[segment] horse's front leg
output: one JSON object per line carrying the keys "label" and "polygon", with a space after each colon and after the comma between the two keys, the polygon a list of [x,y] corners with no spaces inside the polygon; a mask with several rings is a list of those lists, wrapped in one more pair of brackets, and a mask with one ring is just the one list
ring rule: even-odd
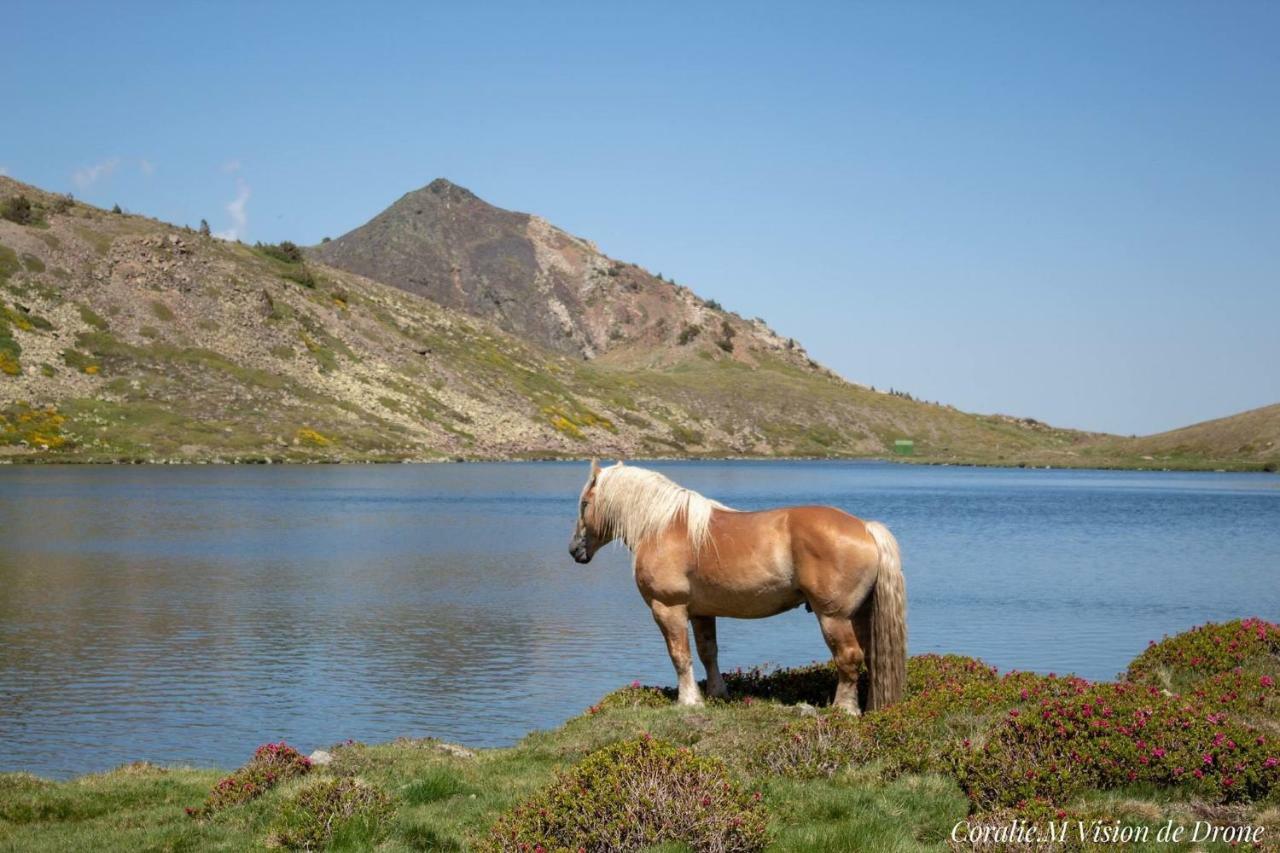
{"label": "horse's front leg", "polygon": [[703,701],[694,677],[688,635],[689,616],[685,605],[665,605],[655,600],[651,602],[651,609],[655,620],[663,633],[671,659],[678,677],[678,703],[682,705],[700,705]]}
{"label": "horse's front leg", "polygon": [[693,616],[691,620],[698,655],[707,673],[707,695],[716,698],[727,698],[727,689],[718,665],[718,651],[715,616]]}

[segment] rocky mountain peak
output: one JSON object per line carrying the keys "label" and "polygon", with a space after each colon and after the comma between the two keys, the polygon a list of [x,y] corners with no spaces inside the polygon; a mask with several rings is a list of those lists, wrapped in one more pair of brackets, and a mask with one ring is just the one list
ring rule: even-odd
{"label": "rocky mountain peak", "polygon": [[590,359],[607,355],[649,363],[678,361],[694,353],[749,362],[765,352],[793,361],[808,362],[796,343],[779,338],[760,321],[747,321],[638,266],[610,259],[588,241],[569,234],[538,216],[504,210],[442,177],[407,195],[362,226],[311,251],[322,262],[389,284],[492,322],[526,340],[561,353]]}

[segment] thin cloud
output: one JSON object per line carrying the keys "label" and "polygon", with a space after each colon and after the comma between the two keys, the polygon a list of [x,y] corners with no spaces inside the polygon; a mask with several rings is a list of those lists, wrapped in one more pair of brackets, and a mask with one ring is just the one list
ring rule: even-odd
{"label": "thin cloud", "polygon": [[100,180],[108,177],[114,173],[120,164],[119,158],[112,158],[90,166],[79,169],[73,173],[73,182],[82,190],[89,188]]}
{"label": "thin cloud", "polygon": [[144,158],[139,160],[139,167],[142,173],[147,176],[152,176],[155,172],[155,165],[150,161]]}
{"label": "thin cloud", "polygon": [[232,159],[225,162],[222,166],[222,171],[228,174],[233,174],[241,170],[242,164],[241,159]]}
{"label": "thin cloud", "polygon": [[231,227],[215,234],[219,238],[230,241],[243,239],[247,232],[247,204],[251,195],[250,187],[243,179],[237,178],[237,196],[225,206],[231,221]]}

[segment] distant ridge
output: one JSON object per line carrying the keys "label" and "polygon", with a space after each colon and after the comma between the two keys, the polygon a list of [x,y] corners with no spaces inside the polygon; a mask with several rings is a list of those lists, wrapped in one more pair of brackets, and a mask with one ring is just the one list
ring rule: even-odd
{"label": "distant ridge", "polygon": [[1183,467],[1198,460],[1237,460],[1242,463],[1255,463],[1274,472],[1280,464],[1280,404],[1274,404],[1144,437],[1116,440],[1116,449],[1135,456],[1141,461],[1160,460],[1175,467]]}

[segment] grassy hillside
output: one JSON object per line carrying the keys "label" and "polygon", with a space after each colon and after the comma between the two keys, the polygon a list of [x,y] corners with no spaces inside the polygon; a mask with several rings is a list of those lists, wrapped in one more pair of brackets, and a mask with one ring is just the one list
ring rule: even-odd
{"label": "grassy hillside", "polygon": [[[634,686],[616,691],[557,730],[531,734],[512,748],[474,751],[424,739],[373,746],[347,742],[331,748],[332,763],[314,766],[284,746],[269,745],[233,774],[138,764],[57,784],[21,774],[0,775],[0,850],[245,850],[269,844],[352,850],[741,850],[816,851],[1273,849],[1280,832],[1280,690],[1280,625],[1245,620],[1199,628],[1153,646],[1134,660],[1122,682],[1091,684],[1075,678],[996,672],[971,658],[929,655],[910,660],[908,697],[896,706],[859,719],[826,708],[836,680],[828,665],[771,673],[727,673],[732,699],[699,708],[676,708],[668,691]],[[1040,827],[1068,822],[1068,844],[954,844],[950,833],[1009,825],[1016,817]],[[1198,823],[1262,827],[1265,845],[1158,844],[1154,834],[1170,819],[1191,835]],[[1077,840],[1081,827],[1091,836],[1095,823],[1148,828],[1148,842],[1121,846]]]}
{"label": "grassy hillside", "polygon": [[660,366],[637,366],[635,357],[586,361],[528,344],[485,321],[283,250],[224,242],[142,217],[103,211],[0,178],[0,198],[28,197],[35,203],[28,223],[0,220],[0,347],[4,360],[0,399],[0,451],[9,457],[78,460],[237,460],[498,458],[568,455],[879,455],[897,438],[912,437],[924,458],[1016,462],[1022,454],[1066,454],[1088,437],[1011,419],[978,417],[873,391],[760,349],[741,359],[710,341],[690,344]]}
{"label": "grassy hillside", "polygon": [[1280,468],[1280,403],[1154,435],[1129,439],[1116,439],[1108,449],[1111,453],[1127,455],[1140,461],[1157,462],[1173,467],[1194,467],[1217,463],[1230,464],[1234,467],[1259,467],[1273,472]]}
{"label": "grassy hillside", "polygon": [[840,379],[758,324],[709,306],[668,282],[634,284],[639,272],[604,278],[596,287],[615,287],[632,296],[657,286],[671,309],[705,324],[697,334],[650,340],[645,327],[593,360],[532,344],[487,321],[306,258],[294,247],[255,247],[230,243],[144,217],[104,211],[0,177],[0,206],[26,197],[31,209],[0,220],[0,461],[327,461],[614,456],[885,457],[900,438],[913,440],[916,460],[983,464],[1257,467],[1276,456],[1274,444],[1245,457],[1226,445],[1203,443],[1172,456],[1154,455],[1139,445],[1014,417],[974,415],[877,391]]}

